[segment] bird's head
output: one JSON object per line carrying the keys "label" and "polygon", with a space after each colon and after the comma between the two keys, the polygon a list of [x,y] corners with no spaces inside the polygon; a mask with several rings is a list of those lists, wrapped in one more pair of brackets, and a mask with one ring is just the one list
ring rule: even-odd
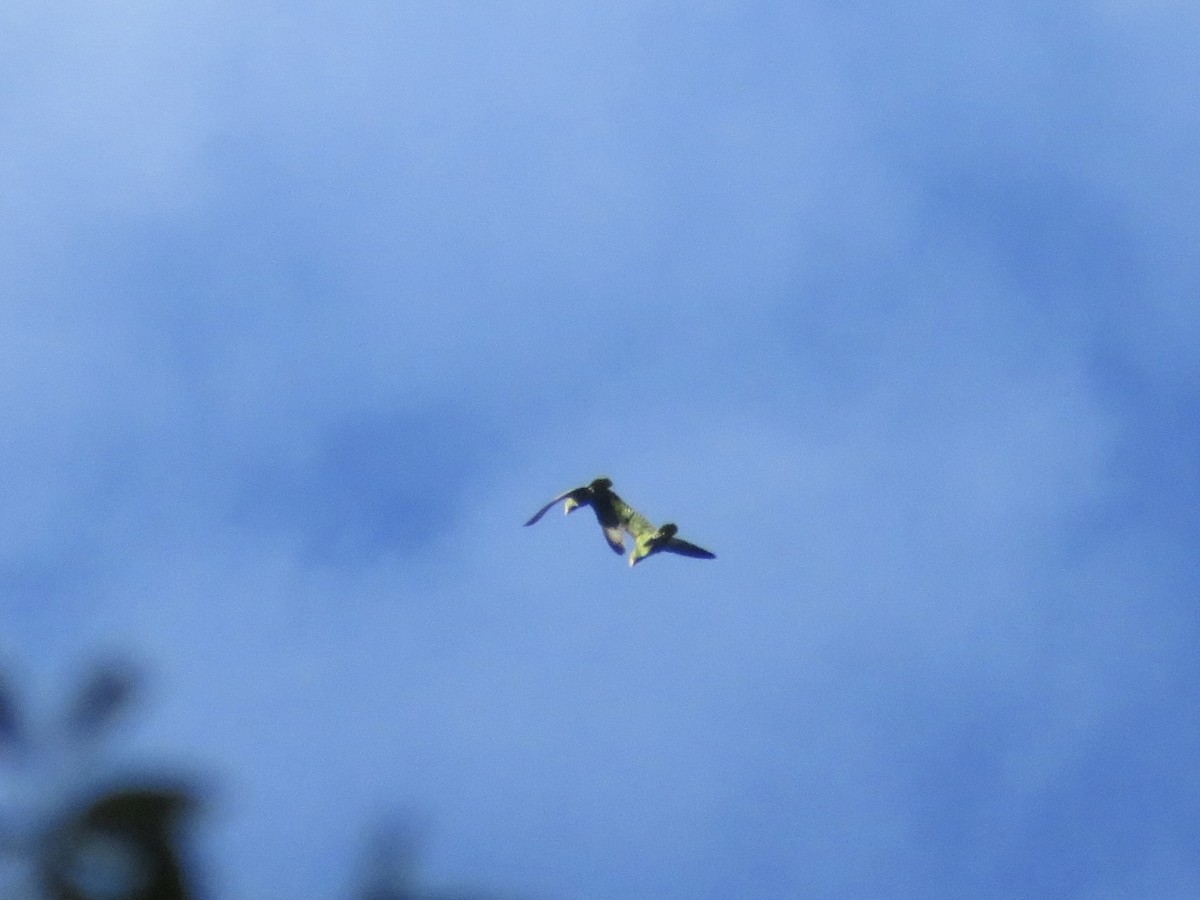
{"label": "bird's head", "polygon": [[589,488],[594,491],[606,491],[610,489],[613,483],[612,480],[606,477],[602,477],[593,480],[589,485]]}
{"label": "bird's head", "polygon": [[656,537],[660,539],[668,539],[673,537],[677,534],[678,528],[674,523],[666,523],[658,529]]}

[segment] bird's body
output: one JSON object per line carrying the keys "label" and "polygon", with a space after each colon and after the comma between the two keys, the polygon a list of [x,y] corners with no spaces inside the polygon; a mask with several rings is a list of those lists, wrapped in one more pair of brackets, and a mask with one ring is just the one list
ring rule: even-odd
{"label": "bird's body", "polygon": [[615,515],[623,530],[636,540],[641,535],[655,531],[656,527],[644,516],[614,494],[614,501],[613,506]]}

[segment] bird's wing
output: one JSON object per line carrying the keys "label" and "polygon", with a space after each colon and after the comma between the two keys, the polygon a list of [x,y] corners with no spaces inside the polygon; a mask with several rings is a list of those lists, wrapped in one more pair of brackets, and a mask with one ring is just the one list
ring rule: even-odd
{"label": "bird's wing", "polygon": [[536,523],[543,517],[546,512],[560,502],[564,501],[573,495],[582,495],[586,493],[586,488],[582,487],[566,491],[556,497],[547,503],[532,516],[524,525],[530,526]]}
{"label": "bird's wing", "polygon": [[624,533],[622,528],[606,525],[601,522],[606,541],[612,550],[619,555],[623,554],[625,549],[624,542]]}
{"label": "bird's wing", "polygon": [[611,494],[613,510],[621,527],[636,539],[657,532],[656,527],[646,518],[615,494]]}
{"label": "bird's wing", "polygon": [[704,559],[711,559],[715,558],[715,554],[688,542],[677,538],[672,537],[667,540],[661,548],[666,551],[689,557]]}

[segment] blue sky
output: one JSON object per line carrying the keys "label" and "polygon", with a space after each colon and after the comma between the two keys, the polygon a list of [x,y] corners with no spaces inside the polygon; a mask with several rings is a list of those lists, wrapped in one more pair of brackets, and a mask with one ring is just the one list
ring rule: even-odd
{"label": "blue sky", "polygon": [[[742,2],[510,3],[159,2],[111,8],[10,2],[0,14],[0,400],[6,513],[0,519],[0,656],[46,709],[96,652],[129,652],[156,676],[136,723],[112,745],[113,764],[186,764],[210,776],[218,791],[195,836],[211,897],[347,897],[373,821],[401,810],[426,823],[421,862],[426,879],[537,897],[922,897],[1187,898],[1200,891],[1197,680],[1200,508],[1200,187],[1195,8],[1183,3],[858,4]],[[519,526],[548,497],[604,473],[646,515],[719,554],[713,563],[661,556],[630,572],[582,515]]]}

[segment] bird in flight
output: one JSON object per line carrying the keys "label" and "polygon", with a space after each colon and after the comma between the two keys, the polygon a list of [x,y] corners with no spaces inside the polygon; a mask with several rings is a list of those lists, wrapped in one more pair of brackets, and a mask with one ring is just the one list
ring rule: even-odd
{"label": "bird in flight", "polygon": [[646,525],[630,532],[635,537],[635,546],[629,557],[629,564],[632,568],[645,558],[660,552],[669,552],[688,557],[703,559],[715,559],[715,554],[696,545],[676,537],[678,529],[674,523],[668,523],[656,528],[640,516],[636,517]]}
{"label": "bird in flight", "polygon": [[592,480],[589,484],[566,491],[548,502],[523,524],[530,526],[538,522],[548,510],[561,501],[564,506],[564,514],[569,514],[579,507],[591,506],[601,527],[608,545],[616,554],[623,554],[625,549],[623,541],[625,528],[618,512],[618,507],[628,509],[628,505],[611,491],[612,481],[603,477]]}

